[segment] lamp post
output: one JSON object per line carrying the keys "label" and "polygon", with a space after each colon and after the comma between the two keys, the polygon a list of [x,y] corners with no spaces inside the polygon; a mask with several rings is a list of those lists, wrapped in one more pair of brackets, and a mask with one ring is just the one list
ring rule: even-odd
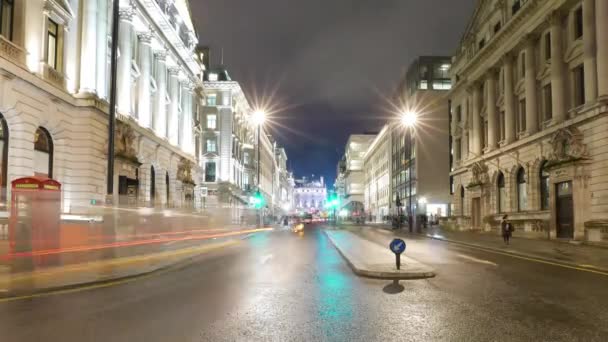
{"label": "lamp post", "polygon": [[108,135],[108,145],[107,176],[107,185],[106,200],[107,204],[113,204],[114,172],[114,157],[115,149],[114,145],[116,108],[117,86],[117,68],[118,50],[119,28],[119,0],[114,0],[112,11],[112,25],[111,56],[111,78],[109,102]]}
{"label": "lamp post", "polygon": [[[260,165],[261,155],[261,148],[260,150],[261,142],[261,128],[265,121],[266,117],[266,113],[262,110],[256,110],[253,114],[252,118],[254,126],[257,126],[257,191],[256,196],[259,200],[261,197],[261,169]],[[262,215],[262,210],[263,205],[258,205],[258,228],[263,224]]]}
{"label": "lamp post", "polygon": [[412,163],[413,145],[412,141],[413,135],[413,130],[416,124],[417,120],[417,114],[410,109],[402,114],[401,121],[402,126],[408,131],[408,150],[407,154],[408,158],[408,171],[409,175],[408,186],[408,228],[410,233],[413,232],[413,227],[414,221],[413,217],[412,194],[412,183],[413,179],[412,174]]}

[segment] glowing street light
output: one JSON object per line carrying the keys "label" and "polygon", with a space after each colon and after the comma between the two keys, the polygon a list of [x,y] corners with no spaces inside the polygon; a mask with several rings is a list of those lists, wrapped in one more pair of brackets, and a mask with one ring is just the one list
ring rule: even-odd
{"label": "glowing street light", "polygon": [[413,111],[410,110],[405,112],[401,115],[401,122],[403,126],[408,127],[413,127],[416,125],[417,121],[417,114]]}
{"label": "glowing street light", "polygon": [[263,110],[259,109],[259,110],[254,111],[252,115],[252,121],[255,126],[259,127],[263,125],[265,123],[266,119],[266,112]]}

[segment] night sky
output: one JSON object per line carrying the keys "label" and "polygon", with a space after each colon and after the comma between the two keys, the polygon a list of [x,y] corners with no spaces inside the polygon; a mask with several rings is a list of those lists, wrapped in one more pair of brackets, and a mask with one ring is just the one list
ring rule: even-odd
{"label": "night sky", "polygon": [[386,98],[390,97],[408,65],[419,55],[451,55],[455,50],[473,10],[475,0],[190,0],[194,23],[198,32],[200,43],[211,47],[212,64],[219,64],[222,48],[224,60],[233,80],[239,81],[247,94],[254,101],[269,103],[277,112],[272,114],[271,134],[287,149],[290,167],[298,177],[312,174],[325,176],[331,186],[335,177],[336,166],[349,134],[367,131],[379,131],[392,114]]}

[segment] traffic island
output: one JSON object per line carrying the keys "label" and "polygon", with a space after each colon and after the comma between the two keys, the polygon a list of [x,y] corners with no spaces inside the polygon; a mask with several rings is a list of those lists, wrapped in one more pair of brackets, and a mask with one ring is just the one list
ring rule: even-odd
{"label": "traffic island", "polygon": [[400,257],[400,269],[397,269],[395,256],[388,246],[384,247],[364,239],[350,232],[341,230],[325,230],[325,233],[353,271],[357,275],[370,278],[400,280],[432,278],[436,275],[432,268],[402,254]]}

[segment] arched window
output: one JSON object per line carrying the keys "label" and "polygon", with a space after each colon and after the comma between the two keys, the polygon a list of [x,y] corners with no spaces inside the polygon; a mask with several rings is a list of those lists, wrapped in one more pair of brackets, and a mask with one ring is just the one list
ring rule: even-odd
{"label": "arched window", "polygon": [[7,175],[8,155],[8,151],[9,135],[8,126],[4,118],[0,113],[0,188],[0,206],[4,206],[6,203]]}
{"label": "arched window", "polygon": [[460,208],[461,216],[464,216],[465,213],[464,212],[465,194],[465,190],[463,186],[461,186],[460,196],[461,200],[460,203]]}
{"label": "arched window", "polygon": [[540,192],[541,210],[549,210],[549,190],[550,186],[549,179],[550,176],[546,166],[547,166],[546,160],[542,165],[540,171]]}
{"label": "arched window", "polygon": [[498,197],[498,212],[501,213],[506,211],[506,201],[507,197],[506,192],[505,181],[504,174],[500,171],[497,179]]}
{"label": "arched window", "polygon": [[170,200],[170,181],[168,172],[167,171],[165,179],[166,191],[166,196],[167,206],[169,206]]}
{"label": "arched window", "polygon": [[155,202],[155,196],[156,192],[155,187],[155,171],[154,166],[151,166],[150,179],[150,201],[152,206],[154,206]]}
{"label": "arched window", "polygon": [[38,127],[35,133],[34,142],[34,174],[37,176],[52,178],[53,164],[53,144],[52,139],[48,131],[42,127]]}
{"label": "arched window", "polygon": [[520,167],[517,172],[517,183],[518,205],[518,211],[525,211],[527,208],[527,179],[525,169],[522,167]]}

